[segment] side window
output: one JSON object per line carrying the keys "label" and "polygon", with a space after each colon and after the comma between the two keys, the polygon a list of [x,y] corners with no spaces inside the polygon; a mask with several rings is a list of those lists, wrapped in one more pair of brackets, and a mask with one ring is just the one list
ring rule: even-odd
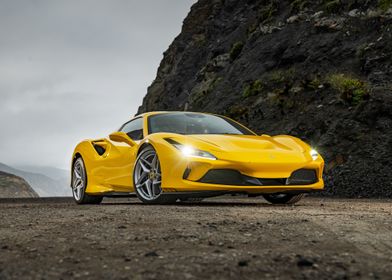
{"label": "side window", "polygon": [[136,119],[126,123],[121,127],[120,131],[125,132],[131,139],[135,140],[139,140],[143,139],[143,118],[138,118]]}

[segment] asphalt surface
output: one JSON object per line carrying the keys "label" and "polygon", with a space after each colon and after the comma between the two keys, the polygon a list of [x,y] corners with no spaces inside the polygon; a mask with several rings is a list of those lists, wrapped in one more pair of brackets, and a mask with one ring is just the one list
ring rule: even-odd
{"label": "asphalt surface", "polygon": [[135,199],[106,199],[102,205],[78,206],[68,199],[0,199],[0,279],[68,279],[73,278],[96,279],[392,279],[392,200],[353,200],[314,198],[306,198],[295,206],[273,206],[258,198],[226,197],[205,200],[200,203],[159,206],[142,205]]}

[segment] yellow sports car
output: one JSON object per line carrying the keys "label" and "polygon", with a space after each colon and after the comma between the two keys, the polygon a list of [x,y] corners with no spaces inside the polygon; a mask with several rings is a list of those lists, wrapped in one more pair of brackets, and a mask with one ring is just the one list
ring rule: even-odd
{"label": "yellow sports car", "polygon": [[322,190],[324,186],[322,177],[324,162],[321,156],[313,149],[298,138],[285,135],[272,136],[256,134],[244,126],[226,117],[212,114],[188,112],[153,112],[140,115],[122,125],[119,130],[110,134],[108,138],[83,141],[76,146],[72,158],[72,176],[71,185],[74,199],[78,204],[93,203],[101,203],[103,196],[136,195],[143,203],[173,203],[177,201],[197,201],[207,197],[236,193],[252,196],[262,195],[268,202],[281,204],[298,202],[306,192]]}

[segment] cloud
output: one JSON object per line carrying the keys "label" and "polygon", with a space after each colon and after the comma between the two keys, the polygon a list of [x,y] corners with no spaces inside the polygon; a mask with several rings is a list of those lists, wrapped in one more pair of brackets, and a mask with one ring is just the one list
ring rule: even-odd
{"label": "cloud", "polygon": [[18,165],[24,164],[51,165],[56,167],[67,168],[72,149],[77,142],[85,138],[92,138],[105,136],[135,114],[149,85],[155,77],[156,71],[163,53],[176,35],[180,32],[182,22],[195,0],[131,1],[127,0],[103,1],[53,1],[49,0],[21,1],[8,0],[0,2],[0,84],[0,162]]}

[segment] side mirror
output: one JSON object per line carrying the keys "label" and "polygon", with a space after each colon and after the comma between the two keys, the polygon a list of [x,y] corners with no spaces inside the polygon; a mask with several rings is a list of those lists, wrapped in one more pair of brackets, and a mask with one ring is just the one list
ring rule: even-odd
{"label": "side mirror", "polygon": [[122,132],[114,132],[109,135],[110,140],[117,142],[123,142],[127,144],[132,147],[136,145],[136,142],[129,137],[126,133]]}

